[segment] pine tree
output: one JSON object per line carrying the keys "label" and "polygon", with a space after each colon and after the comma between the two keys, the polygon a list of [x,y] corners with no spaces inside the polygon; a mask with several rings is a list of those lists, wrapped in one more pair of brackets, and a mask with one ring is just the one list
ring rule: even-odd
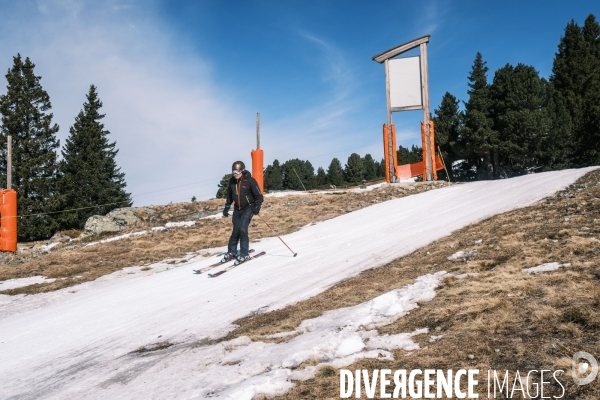
{"label": "pine tree", "polygon": [[223,176],[219,184],[218,185],[219,188],[217,192],[215,197],[218,198],[224,198],[226,197],[230,179],[234,176],[230,173]]}
{"label": "pine tree", "polygon": [[590,14],[586,20],[583,29],[573,20],[568,24],[558,46],[558,51],[555,56],[550,82],[553,86],[552,108],[554,121],[552,129],[552,142],[555,146],[559,158],[555,163],[560,166],[581,166],[600,163],[600,27],[594,15]]}
{"label": "pine tree", "polygon": [[582,158],[585,165],[598,165],[600,162],[600,25],[592,13],[586,19],[582,31],[583,39],[585,43],[585,52],[583,63],[586,67],[587,79],[583,95],[583,115],[581,139],[583,145]]}
{"label": "pine tree", "polygon": [[322,167],[319,167],[317,170],[316,179],[316,183],[318,186],[322,186],[327,184],[327,175],[325,171]]}
{"label": "pine tree", "polygon": [[363,178],[364,173],[364,169],[361,157],[356,153],[352,153],[349,157],[346,165],[344,171],[345,180],[350,183],[359,183]]}
{"label": "pine tree", "polygon": [[422,148],[414,145],[412,145],[410,150],[400,145],[397,151],[397,157],[398,165],[410,164],[415,163],[422,161],[423,156],[422,155]]}
{"label": "pine tree", "polygon": [[41,77],[34,74],[34,64],[27,57],[23,63],[20,53],[13,59],[14,63],[6,75],[8,83],[7,94],[0,96],[0,112],[2,116],[2,125],[0,139],[0,173],[2,182],[6,182],[6,140],[8,135],[12,136],[13,149],[12,156],[12,187],[17,193],[18,215],[22,216],[18,224],[18,241],[40,240],[50,237],[56,228],[56,219],[51,215],[43,215],[52,210],[57,180],[57,158],[56,149],[60,146],[56,137],[59,127],[52,123],[51,103],[49,96],[40,83]]}
{"label": "pine tree", "polygon": [[364,179],[367,180],[373,180],[377,178],[378,172],[378,166],[376,162],[370,154],[366,154],[364,158],[363,157],[362,162],[364,169]]}
{"label": "pine tree", "polygon": [[382,158],[380,162],[378,164],[378,177],[381,178],[385,177],[385,159]]}
{"label": "pine tree", "polygon": [[[459,100],[454,96],[447,91],[443,97],[439,109],[435,109],[433,118],[434,123],[435,141],[436,147],[439,145],[444,162],[448,165],[452,165],[453,162],[463,158],[464,151],[462,147],[463,145],[461,134],[463,117],[462,113],[459,109]],[[456,177],[450,177],[454,180]],[[437,155],[437,147],[435,151]]]}
{"label": "pine tree", "polygon": [[309,161],[303,161],[298,159],[287,160],[282,166],[283,176],[283,188],[290,190],[310,190],[315,188],[316,183],[314,171],[314,168]]}
{"label": "pine tree", "polygon": [[465,103],[464,124],[462,135],[466,157],[468,161],[468,168],[475,167],[477,179],[489,179],[498,177],[498,134],[492,129],[493,121],[490,115],[490,109],[489,86],[487,82],[487,75],[488,67],[478,51],[468,78],[469,82],[469,100]]}
{"label": "pine tree", "polygon": [[61,206],[65,209],[77,209],[76,211],[60,213],[60,220],[62,229],[81,229],[90,216],[99,214],[103,215],[117,208],[132,206],[131,195],[125,191],[126,184],[125,175],[117,166],[115,158],[118,152],[115,142],[110,143],[108,139],[109,131],[104,129],[104,124],[100,121],[106,116],[98,111],[102,106],[95,86],[91,85],[82,109],[76,117],[62,152],[63,160],[60,165],[61,176],[60,187],[60,198]]}
{"label": "pine tree", "polygon": [[490,89],[490,110],[494,123],[493,128],[498,135],[499,162],[498,166],[501,177],[509,177],[535,171],[541,168],[542,151],[541,146],[547,142],[551,123],[547,110],[548,84],[546,80],[540,77],[534,67],[519,64],[515,67],[508,64],[497,71]]}
{"label": "pine tree", "polygon": [[281,190],[283,185],[283,176],[281,167],[279,162],[276,158],[271,166],[269,164],[265,170],[264,177],[264,184],[266,190]]}
{"label": "pine tree", "polygon": [[344,172],[340,162],[337,158],[333,158],[328,168],[327,173],[328,183],[335,186],[341,186],[344,182]]}

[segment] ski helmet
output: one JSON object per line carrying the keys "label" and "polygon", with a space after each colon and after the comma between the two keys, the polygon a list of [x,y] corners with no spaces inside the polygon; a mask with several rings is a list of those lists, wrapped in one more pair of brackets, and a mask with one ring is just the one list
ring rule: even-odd
{"label": "ski helmet", "polygon": [[232,164],[232,171],[237,170],[244,171],[245,169],[245,164],[241,161],[237,161]]}

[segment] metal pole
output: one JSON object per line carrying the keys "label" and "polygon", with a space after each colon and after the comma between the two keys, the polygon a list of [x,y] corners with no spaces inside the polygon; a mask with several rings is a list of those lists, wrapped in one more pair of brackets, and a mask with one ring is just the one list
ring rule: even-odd
{"label": "metal pole", "polygon": [[12,186],[12,136],[8,134],[7,139],[7,189],[11,190]]}
{"label": "metal pole", "polygon": [[257,142],[257,149],[260,149],[260,114],[261,113],[257,112],[256,120],[256,124]]}

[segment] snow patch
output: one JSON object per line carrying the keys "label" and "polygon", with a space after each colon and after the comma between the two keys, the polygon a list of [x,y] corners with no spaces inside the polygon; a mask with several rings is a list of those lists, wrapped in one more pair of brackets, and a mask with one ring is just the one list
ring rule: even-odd
{"label": "snow patch", "polygon": [[523,272],[526,272],[532,274],[543,272],[547,272],[557,270],[562,267],[570,267],[571,263],[560,264],[557,262],[554,262],[550,263],[545,263],[535,267],[527,268],[523,269]]}
{"label": "snow patch", "polygon": [[0,290],[6,290],[18,288],[27,286],[35,284],[48,283],[54,282],[57,279],[51,278],[47,278],[43,276],[36,276],[32,277],[11,279],[0,282]]}
{"label": "snow patch", "polygon": [[165,228],[180,227],[187,227],[195,225],[197,223],[194,221],[184,221],[180,222],[170,222],[166,224],[165,223]]}
{"label": "snow patch", "polygon": [[465,261],[472,257],[476,256],[477,255],[477,251],[476,249],[465,253],[464,251],[459,251],[455,253],[448,257],[446,258],[450,261],[457,261],[461,260]]}
{"label": "snow patch", "polygon": [[[418,350],[420,346],[411,339],[415,335],[428,333],[427,327],[408,333],[380,336],[375,329],[393,322],[417,307],[417,303],[433,300],[437,286],[448,274],[444,271],[418,277],[413,284],[391,291],[359,305],[325,312],[322,316],[302,322],[295,331],[269,335],[274,337],[298,335],[285,342],[276,344],[272,343],[252,342],[246,337],[208,347],[194,357],[205,360],[221,360],[197,375],[198,386],[204,388],[203,396],[218,390],[221,397],[236,399],[251,399],[261,395],[272,396],[283,394],[293,387],[291,379],[311,379],[321,366],[328,365],[339,368],[349,365],[362,358],[370,358],[391,360],[394,356],[388,351],[396,349]],[[301,364],[311,360],[321,361],[318,365],[297,369]]]}

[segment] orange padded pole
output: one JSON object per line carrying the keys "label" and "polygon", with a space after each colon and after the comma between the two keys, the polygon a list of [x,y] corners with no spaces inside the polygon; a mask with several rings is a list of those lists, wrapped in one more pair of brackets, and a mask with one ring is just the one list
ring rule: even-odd
{"label": "orange padded pole", "polygon": [[435,150],[434,129],[434,123],[433,121],[429,121],[430,133],[430,146],[432,158],[432,163],[433,179],[437,181],[437,172],[436,163]]}
{"label": "orange padded pole", "polygon": [[427,180],[426,159],[426,140],[425,127],[424,122],[421,122],[422,143],[422,152],[423,172],[423,181]]}
{"label": "orange padded pole", "polygon": [[7,252],[16,252],[17,248],[17,193],[13,190],[0,190],[0,251]]}
{"label": "orange padded pole", "polygon": [[[396,173],[397,175],[396,169],[397,164],[398,166],[397,155],[396,132],[395,125],[395,124],[391,124],[392,130],[392,139],[393,153],[392,151],[393,159],[393,164],[395,173]],[[396,178],[398,178],[398,177],[396,174]]]}
{"label": "orange padded pole", "polygon": [[262,149],[251,150],[252,164],[252,175],[258,183],[261,192],[264,192],[264,179],[263,172],[264,158],[264,154]]}
{"label": "orange padded pole", "polygon": [[386,182],[389,183],[391,182],[390,171],[389,173],[390,162],[388,152],[389,145],[388,134],[388,125],[384,123],[383,128],[383,134],[384,154],[385,172]]}

